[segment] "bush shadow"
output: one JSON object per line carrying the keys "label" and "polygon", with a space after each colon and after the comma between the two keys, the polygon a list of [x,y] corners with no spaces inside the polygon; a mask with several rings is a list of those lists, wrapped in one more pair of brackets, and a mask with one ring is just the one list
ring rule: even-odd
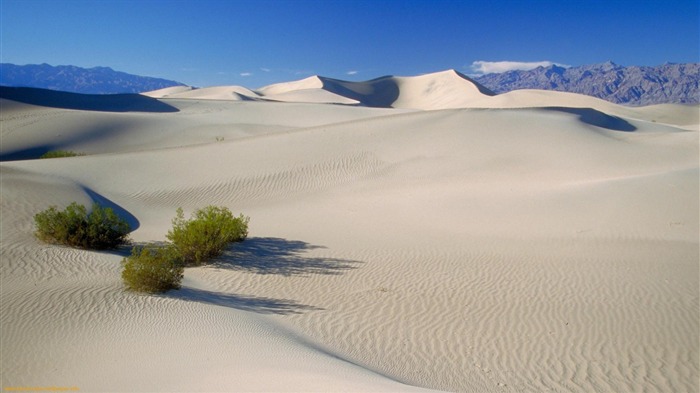
{"label": "bush shadow", "polygon": [[181,289],[167,292],[166,297],[232,308],[244,311],[253,312],[261,314],[269,314],[282,315],[299,314],[310,311],[324,310],[323,309],[307,305],[301,304],[291,300],[262,297],[249,296],[217,292],[188,287],[182,287]]}
{"label": "bush shadow", "polygon": [[356,269],[361,262],[352,260],[332,258],[313,257],[303,256],[307,251],[324,248],[301,241],[267,237],[247,238],[244,242],[237,243],[227,249],[223,255],[212,262],[210,266],[224,269],[245,271],[260,274],[276,274],[285,276],[317,274],[330,275],[338,275],[349,270]]}

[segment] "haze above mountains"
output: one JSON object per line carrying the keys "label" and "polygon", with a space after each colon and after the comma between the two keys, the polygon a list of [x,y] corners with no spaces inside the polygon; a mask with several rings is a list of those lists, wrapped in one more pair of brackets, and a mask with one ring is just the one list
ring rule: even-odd
{"label": "haze above mountains", "polygon": [[[665,64],[653,67],[637,66],[623,66],[610,62],[566,68],[555,65],[524,71],[519,70],[470,77],[477,83],[478,88],[488,95],[494,93],[499,94],[514,90],[527,89],[553,90],[588,95],[616,103],[635,106],[669,103],[696,104],[700,102],[700,63],[678,64]],[[0,85],[40,88],[87,94],[141,93],[180,85],[179,93],[192,89],[177,81],[133,75],[113,70],[107,67],[83,68],[74,66],[18,65],[3,63],[0,67]],[[290,83],[301,90],[305,87],[331,89],[330,93],[343,97],[338,103],[372,106],[388,106],[383,102],[366,102],[368,95],[353,90],[351,86],[368,85],[376,86],[382,81],[391,90],[391,84],[402,77],[384,77],[365,82],[350,82],[317,76]],[[275,96],[282,93],[281,100],[291,100],[290,92],[276,92],[272,85],[255,91],[239,86],[234,93],[239,94],[241,99],[255,99],[261,96]],[[191,92],[187,95],[211,95],[212,87],[198,93]],[[230,99],[228,86],[225,97]]]}

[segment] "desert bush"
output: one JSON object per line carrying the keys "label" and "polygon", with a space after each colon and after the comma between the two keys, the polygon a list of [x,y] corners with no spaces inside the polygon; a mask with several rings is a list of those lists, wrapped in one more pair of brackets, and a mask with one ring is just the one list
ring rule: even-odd
{"label": "desert bush", "polygon": [[123,259],[122,264],[123,268],[122,273],[122,278],[127,289],[138,292],[153,293],[160,293],[172,289],[179,289],[183,276],[184,270],[182,258],[177,249],[171,245],[163,247],[150,246],[138,248],[134,248],[130,256]]}
{"label": "desert bush", "polygon": [[83,156],[86,154],[82,153],[78,153],[71,151],[60,150],[56,150],[54,151],[50,151],[45,153],[39,157],[40,159],[59,158],[68,157]]}
{"label": "desert bush", "polygon": [[130,229],[128,223],[116,215],[112,209],[101,207],[98,203],[93,204],[90,214],[84,206],[73,202],[62,211],[53,206],[35,215],[36,236],[41,240],[49,243],[62,244],[74,247],[99,250],[115,248],[127,242]]}
{"label": "desert bush", "polygon": [[199,265],[208,259],[220,256],[230,243],[242,241],[247,237],[249,218],[242,215],[234,217],[230,210],[224,207],[207,206],[194,212],[191,219],[186,220],[182,209],[178,208],[176,217],[172,220],[173,228],[168,232],[167,237],[181,254],[186,265]]}

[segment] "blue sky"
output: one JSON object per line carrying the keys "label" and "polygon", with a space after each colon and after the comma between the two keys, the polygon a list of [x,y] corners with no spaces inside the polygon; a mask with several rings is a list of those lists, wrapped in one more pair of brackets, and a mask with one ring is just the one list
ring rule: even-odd
{"label": "blue sky", "polygon": [[166,78],[197,86],[226,85],[233,84],[256,88],[272,83],[299,79],[315,74],[347,80],[366,80],[385,75],[415,75],[453,68],[468,74],[513,68],[519,65],[495,62],[531,63],[548,62],[574,66],[611,60],[621,65],[657,65],[667,62],[700,62],[700,2],[696,0],[481,0],[477,1],[305,0],[195,0],[0,0],[1,61],[18,64],[76,65],[83,67],[106,66],[129,73]]}

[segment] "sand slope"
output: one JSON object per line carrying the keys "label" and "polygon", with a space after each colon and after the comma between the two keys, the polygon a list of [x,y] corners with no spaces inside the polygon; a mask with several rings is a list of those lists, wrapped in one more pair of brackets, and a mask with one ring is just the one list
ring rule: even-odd
{"label": "sand slope", "polygon": [[[0,243],[2,386],[76,386],[85,391],[411,391],[419,387],[451,391],[697,391],[700,359],[699,223],[698,107],[667,106],[628,109],[574,95],[525,92],[503,97],[478,90],[460,97],[470,81],[449,72],[405,80],[393,78],[352,85],[318,78],[255,92],[264,96],[319,98],[318,90],[364,103],[385,101],[403,109],[368,108],[363,106],[171,98],[159,101],[178,110],[171,113],[117,113],[49,108],[2,100],[2,157],[31,159],[39,150],[59,147],[91,154],[66,159],[5,161],[0,166],[1,213]],[[154,297],[124,293],[118,274],[123,253],[96,253],[39,244],[32,236],[32,215],[52,204],[88,203],[95,198],[112,205],[134,220],[134,242],[163,241],[177,206],[189,211],[213,203],[251,216],[251,236],[208,267],[187,269],[183,289]],[[399,93],[381,89],[382,83],[397,86]]]}
{"label": "sand slope", "polygon": [[439,72],[410,77],[387,76],[364,82],[352,82],[319,76],[313,76],[300,80],[275,84],[253,91],[241,86],[222,86],[198,89],[182,86],[163,89],[144,94],[150,97],[159,98],[203,99],[236,101],[243,100],[261,100],[306,103],[324,103],[383,108],[400,108],[412,110],[428,110],[458,108],[561,108],[594,110],[608,115],[669,124],[693,130],[700,124],[696,106],[682,105],[658,105],[634,108],[619,105],[593,97],[565,92],[534,90],[517,90],[497,95],[468,77],[454,70]]}
{"label": "sand slope", "polygon": [[183,87],[163,89],[145,94],[150,97],[163,98],[185,98],[241,100],[265,100],[290,102],[325,103],[387,108],[419,109],[423,110],[468,107],[475,101],[495,94],[464,75],[454,70],[440,72],[411,77],[403,77],[387,76],[364,82],[352,82],[319,76],[312,76],[301,80],[270,85],[253,91],[237,86],[208,88],[189,90]]}

